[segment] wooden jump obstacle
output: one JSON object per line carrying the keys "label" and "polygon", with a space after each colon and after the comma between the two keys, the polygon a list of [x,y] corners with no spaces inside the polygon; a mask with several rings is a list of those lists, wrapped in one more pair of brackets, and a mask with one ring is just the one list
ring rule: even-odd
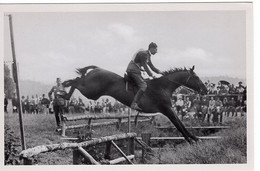
{"label": "wooden jump obstacle", "polygon": [[[229,129],[232,127],[228,126],[196,126],[192,127],[186,127],[186,129]],[[158,129],[176,129],[176,127],[172,126],[168,127],[164,126],[166,127],[155,127]]]}
{"label": "wooden jump obstacle", "polygon": [[[93,127],[103,126],[112,125],[116,125],[117,127],[117,129],[119,129],[122,123],[126,123],[135,122],[135,120],[131,120],[131,118],[129,122],[129,116],[127,115],[106,114],[102,114],[98,115],[85,115],[73,116],[63,115],[62,118],[62,128],[56,130],[61,131],[61,134],[63,137],[66,136],[66,130],[69,129],[73,129],[78,128],[87,127],[90,129]],[[141,122],[153,121],[154,119],[158,114],[139,114],[138,117],[150,117],[150,119],[145,119],[137,121],[140,123]],[[88,123],[84,124],[73,125],[67,126],[66,123],[72,121],[76,121],[79,120],[88,120]],[[97,120],[100,119],[114,119],[118,121],[103,122],[99,123],[92,123],[92,120]],[[136,114],[132,115],[130,115],[130,119],[131,117],[135,117],[138,115]],[[127,119],[128,117],[128,121],[122,119]]]}
{"label": "wooden jump obstacle", "polygon": [[[144,149],[148,146],[141,141],[136,139],[137,134],[135,133],[122,133],[124,134],[120,134],[109,136],[98,138],[91,140],[86,141],[79,143],[64,143],[58,144],[44,145],[38,146],[24,150],[19,154],[21,160],[23,160],[23,164],[26,165],[33,165],[32,158],[35,156],[39,155],[41,153],[51,152],[59,150],[69,149],[73,149],[73,164],[80,164],[81,158],[83,157],[87,162],[87,164],[99,165],[102,163],[97,161],[84,149],[84,148],[102,143],[105,143],[106,147],[105,146],[104,158],[106,162],[102,164],[117,164],[126,161],[130,164],[133,164],[132,160],[134,159],[135,141],[139,143]],[[121,139],[128,139],[128,154],[125,154],[115,142],[115,141],[119,140],[123,140]],[[112,160],[110,155],[111,151],[111,146],[112,146],[123,156]]]}

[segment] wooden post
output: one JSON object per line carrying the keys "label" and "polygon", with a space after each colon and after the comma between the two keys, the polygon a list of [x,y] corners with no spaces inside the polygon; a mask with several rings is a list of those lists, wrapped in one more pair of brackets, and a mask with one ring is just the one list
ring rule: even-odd
{"label": "wooden post", "polygon": [[77,165],[81,164],[81,160],[79,159],[81,159],[81,155],[79,153],[78,149],[74,149],[73,152],[73,165]]}
{"label": "wooden post", "polygon": [[[149,146],[150,146],[150,143],[151,133],[142,133],[141,136],[143,142]],[[142,151],[142,159],[144,160],[146,149],[143,148]]]}
{"label": "wooden post", "polygon": [[88,126],[90,132],[92,128],[91,127],[91,123],[92,119],[89,119],[88,122]]}
{"label": "wooden post", "polygon": [[10,34],[11,40],[11,44],[13,60],[13,73],[14,81],[16,84],[16,90],[18,106],[19,118],[20,125],[21,139],[22,149],[25,150],[26,148],[26,146],[24,134],[23,119],[22,114],[22,110],[20,98],[19,82],[17,66],[15,51],[15,49],[13,33],[12,17],[11,15],[7,15],[9,16]]}
{"label": "wooden post", "polygon": [[134,154],[135,148],[135,138],[129,138],[128,141],[128,155]]}
{"label": "wooden post", "polygon": [[23,165],[33,165],[33,164],[32,160],[27,158],[23,158]]}
{"label": "wooden post", "polygon": [[122,118],[118,118],[117,129],[119,130],[121,126]]}
{"label": "wooden post", "polygon": [[106,147],[104,157],[104,159],[106,159],[110,160],[111,159],[110,155],[111,147],[111,142],[109,141],[107,142],[106,143]]}
{"label": "wooden post", "polygon": [[64,137],[66,136],[66,122],[63,118],[62,121],[62,131],[61,136]]}
{"label": "wooden post", "polygon": [[131,132],[131,108],[128,108],[128,132]]}

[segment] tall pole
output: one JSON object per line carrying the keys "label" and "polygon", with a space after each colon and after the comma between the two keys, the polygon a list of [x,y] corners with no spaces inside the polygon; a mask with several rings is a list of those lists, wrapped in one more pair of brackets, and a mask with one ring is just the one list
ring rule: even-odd
{"label": "tall pole", "polygon": [[23,120],[22,115],[22,111],[20,97],[19,83],[17,66],[15,51],[14,41],[13,32],[12,17],[11,15],[7,15],[9,16],[10,34],[11,40],[11,45],[13,60],[13,73],[14,81],[16,85],[16,90],[18,106],[19,118],[20,125],[21,139],[22,149],[25,150],[26,148],[24,133]]}

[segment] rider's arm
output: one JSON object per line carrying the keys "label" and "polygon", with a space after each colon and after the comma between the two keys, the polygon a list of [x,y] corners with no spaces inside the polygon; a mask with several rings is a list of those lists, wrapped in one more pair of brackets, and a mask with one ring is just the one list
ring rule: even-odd
{"label": "rider's arm", "polygon": [[161,71],[154,66],[151,61],[150,57],[148,57],[148,64],[151,69],[156,73],[159,74],[161,74]]}
{"label": "rider's arm", "polygon": [[142,67],[143,65],[143,67],[147,73],[150,77],[153,77],[153,75],[149,68],[148,69],[147,62],[146,63],[147,59],[146,54],[142,53],[138,53],[137,56],[138,54],[139,61],[141,65]]}
{"label": "rider's arm", "polygon": [[48,94],[50,101],[52,98],[52,94],[54,91],[54,87],[52,87],[52,88]]}

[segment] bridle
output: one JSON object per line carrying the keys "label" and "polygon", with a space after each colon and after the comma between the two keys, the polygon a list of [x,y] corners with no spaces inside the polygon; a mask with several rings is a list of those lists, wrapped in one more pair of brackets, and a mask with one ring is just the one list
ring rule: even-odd
{"label": "bridle", "polygon": [[187,84],[190,79],[192,76],[192,75],[189,70],[186,71],[190,74],[189,75],[185,82],[183,83],[182,83],[175,81],[171,80],[167,77],[165,77],[167,80],[173,83],[175,83],[181,85]]}

